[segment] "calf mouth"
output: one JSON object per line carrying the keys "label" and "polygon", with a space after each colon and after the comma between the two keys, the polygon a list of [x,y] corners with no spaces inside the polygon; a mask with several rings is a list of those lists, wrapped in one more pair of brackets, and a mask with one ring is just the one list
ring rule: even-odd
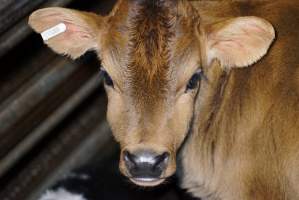
{"label": "calf mouth", "polygon": [[133,177],[129,178],[131,182],[132,181],[135,184],[139,186],[150,187],[158,186],[159,185],[165,181],[167,179],[165,178],[153,178],[147,177],[145,178],[141,177],[131,178]]}

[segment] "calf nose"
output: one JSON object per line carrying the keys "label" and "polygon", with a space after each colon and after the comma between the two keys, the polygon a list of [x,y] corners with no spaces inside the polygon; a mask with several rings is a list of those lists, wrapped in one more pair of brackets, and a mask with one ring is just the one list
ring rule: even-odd
{"label": "calf nose", "polygon": [[132,154],[125,150],[124,154],[124,158],[126,166],[130,174],[133,178],[142,178],[155,179],[159,178],[164,170],[165,170],[169,156],[170,155],[166,152],[160,155],[158,155],[154,153],[146,151],[135,153],[137,154]]}

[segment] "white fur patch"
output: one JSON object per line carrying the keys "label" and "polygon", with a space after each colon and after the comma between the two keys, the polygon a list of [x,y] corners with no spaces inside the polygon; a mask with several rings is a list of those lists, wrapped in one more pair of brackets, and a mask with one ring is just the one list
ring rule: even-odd
{"label": "white fur patch", "polygon": [[49,190],[43,195],[42,196],[39,200],[87,200],[82,195],[78,194],[71,193],[62,188],[59,189],[55,191],[51,190]]}

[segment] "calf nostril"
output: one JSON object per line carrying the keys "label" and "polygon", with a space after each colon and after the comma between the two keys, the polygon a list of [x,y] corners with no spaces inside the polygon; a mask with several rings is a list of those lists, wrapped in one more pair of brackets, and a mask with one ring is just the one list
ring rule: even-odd
{"label": "calf nostril", "polygon": [[124,151],[124,159],[127,164],[130,164],[136,166],[136,161],[134,160],[136,160],[135,156],[127,151]]}
{"label": "calf nostril", "polygon": [[154,167],[161,167],[163,168],[166,164],[169,158],[169,153],[166,152],[160,155],[156,156],[155,160],[156,158],[156,161]]}

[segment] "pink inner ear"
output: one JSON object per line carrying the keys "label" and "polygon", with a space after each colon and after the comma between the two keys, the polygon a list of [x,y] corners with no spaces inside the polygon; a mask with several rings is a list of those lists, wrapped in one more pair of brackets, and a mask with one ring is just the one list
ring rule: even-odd
{"label": "pink inner ear", "polygon": [[66,31],[51,38],[45,41],[46,44],[59,54],[63,54],[71,56],[73,58],[77,58],[84,54],[86,51],[94,49],[97,47],[97,42],[95,36],[98,27],[96,22],[94,21],[102,19],[94,14],[86,13],[69,9],[63,8],[45,8],[36,11],[30,15],[29,20],[30,25],[36,32],[41,33],[63,22],[66,26]]}
{"label": "pink inner ear", "polygon": [[275,33],[272,25],[268,22],[262,19],[255,17],[240,17],[229,20],[211,26],[210,33],[207,38],[207,43],[208,48],[207,56],[208,64],[215,58],[219,59],[224,67],[243,67],[248,66],[259,60],[263,56],[266,54],[269,47],[275,37]]}
{"label": "pink inner ear", "polygon": [[230,40],[222,41],[222,44],[217,46],[217,44],[214,45],[218,50],[223,51],[228,51],[232,49],[243,49],[245,48],[240,39],[236,39],[234,40]]}
{"label": "pink inner ear", "polygon": [[73,24],[68,22],[63,22],[65,23],[67,28],[66,35],[67,36],[72,37],[85,39],[89,39],[91,38],[91,34],[86,31],[85,30],[83,27],[76,25]]}
{"label": "pink inner ear", "polygon": [[84,26],[76,24],[70,19],[66,18],[65,16],[58,13],[47,13],[46,15],[38,16],[43,19],[37,22],[39,24],[38,26],[38,30],[39,28],[41,33],[42,32],[60,23],[64,23],[66,26],[66,32],[62,33],[63,37],[75,39],[75,38],[80,39],[78,38],[85,39],[89,39],[91,38],[91,34],[89,33],[88,32]]}
{"label": "pink inner ear", "polygon": [[43,23],[48,24],[52,26],[46,26],[48,27],[44,29],[46,30],[62,22],[63,23],[66,25],[66,31],[60,35],[59,36],[67,39],[71,39],[71,41],[81,41],[82,43],[82,39],[84,40],[89,39],[91,38],[91,34],[81,26],[74,24],[71,22],[67,21],[55,20],[56,21],[50,20],[46,20],[48,21]]}
{"label": "pink inner ear", "polygon": [[262,27],[257,25],[256,23],[248,22],[247,26],[249,27],[245,30],[248,31],[248,30],[251,31],[262,34],[268,32]]}

